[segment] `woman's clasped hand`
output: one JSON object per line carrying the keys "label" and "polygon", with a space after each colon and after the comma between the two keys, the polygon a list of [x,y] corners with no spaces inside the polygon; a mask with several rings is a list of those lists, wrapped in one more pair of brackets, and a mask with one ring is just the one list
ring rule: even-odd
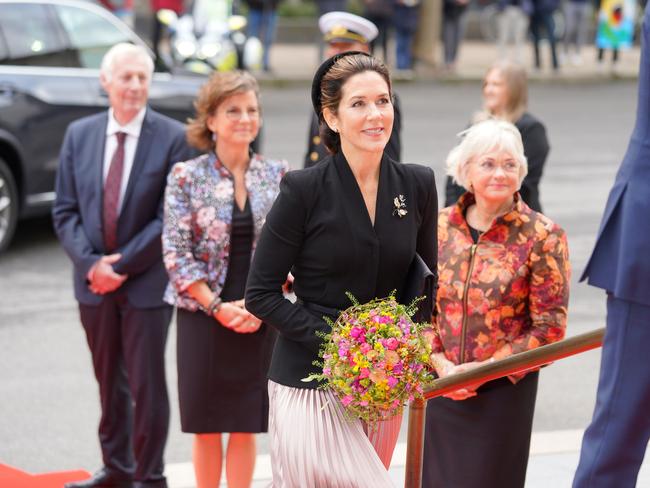
{"label": "woman's clasped hand", "polygon": [[244,308],[244,300],[238,300],[236,301],[223,303],[214,314],[214,318],[218,321],[219,324],[232,330],[239,333],[255,333],[260,327],[262,322]]}
{"label": "woman's clasped hand", "polygon": [[[456,364],[448,360],[443,353],[432,353],[431,362],[435,369],[439,378],[442,378],[469,371],[476,368],[493,362],[495,358],[490,358],[484,361],[473,361],[460,364]],[[476,390],[485,382],[477,382],[442,396],[454,400],[464,400],[476,396]]]}

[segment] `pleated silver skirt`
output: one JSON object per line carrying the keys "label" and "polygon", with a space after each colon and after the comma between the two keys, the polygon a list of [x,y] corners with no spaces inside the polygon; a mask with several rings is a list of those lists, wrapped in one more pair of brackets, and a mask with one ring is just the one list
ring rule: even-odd
{"label": "pleated silver skirt", "polygon": [[344,408],[334,393],[328,390],[303,389],[284,386],[269,380],[269,431],[273,477],[272,488],[382,488],[393,487],[387,470],[398,438],[401,424],[401,415],[382,422],[369,429],[362,421],[345,416]]}

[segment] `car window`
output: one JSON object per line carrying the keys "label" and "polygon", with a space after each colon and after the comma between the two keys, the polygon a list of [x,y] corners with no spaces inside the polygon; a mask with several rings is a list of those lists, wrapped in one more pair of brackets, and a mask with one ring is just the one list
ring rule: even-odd
{"label": "car window", "polygon": [[0,64],[8,64],[38,66],[69,66],[68,56],[64,49],[64,43],[56,24],[51,18],[47,9],[43,5],[14,3],[0,3],[0,27],[8,52],[8,56],[0,57]]}
{"label": "car window", "polygon": [[96,12],[90,11],[74,6],[56,5],[56,12],[69,38],[73,48],[77,54],[79,67],[98,69],[105,53],[115,44],[121,42],[129,42],[133,40],[129,35],[107,19]]}

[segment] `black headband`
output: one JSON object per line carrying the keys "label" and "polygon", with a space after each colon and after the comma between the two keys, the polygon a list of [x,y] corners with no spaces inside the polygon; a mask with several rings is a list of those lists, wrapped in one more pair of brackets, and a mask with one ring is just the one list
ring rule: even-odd
{"label": "black headband", "polygon": [[351,55],[363,55],[371,57],[368,53],[357,51],[350,51],[338,54],[337,54],[324,61],[317,70],[312,81],[311,95],[312,105],[318,117],[320,115],[322,109],[321,94],[321,87],[322,79],[335,63],[342,58]]}

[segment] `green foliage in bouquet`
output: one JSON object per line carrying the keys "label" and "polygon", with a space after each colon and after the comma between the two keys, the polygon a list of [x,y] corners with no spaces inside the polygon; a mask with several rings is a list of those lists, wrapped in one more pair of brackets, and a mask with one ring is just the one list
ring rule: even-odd
{"label": "green foliage in bouquet", "polygon": [[331,333],[322,335],[324,340],[320,353],[322,360],[314,363],[322,368],[322,373],[309,376],[305,381],[319,380],[322,387],[331,388],[337,395],[349,414],[370,423],[391,417],[401,413],[405,404],[413,399],[422,397],[423,386],[434,378],[428,367],[430,363],[431,346],[424,333],[432,324],[415,324],[412,319],[417,309],[418,298],[408,305],[398,304],[394,292],[387,297],[360,304],[352,294],[346,293],[353,305],[340,314],[335,323],[326,318],[331,327]]}

